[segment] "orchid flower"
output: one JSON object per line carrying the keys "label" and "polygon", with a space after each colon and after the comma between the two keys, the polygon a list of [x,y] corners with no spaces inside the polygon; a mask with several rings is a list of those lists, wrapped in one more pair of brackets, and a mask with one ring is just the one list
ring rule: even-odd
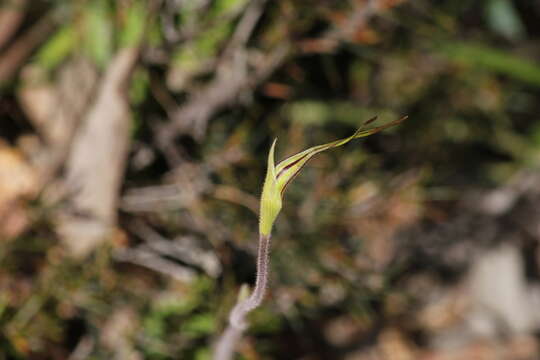
{"label": "orchid flower", "polygon": [[408,117],[404,117],[381,126],[365,130],[365,126],[375,121],[378,117],[373,117],[365,122],[362,127],[349,137],[309,148],[299,153],[282,160],[277,166],[274,163],[274,152],[277,139],[273,142],[269,152],[266,178],[263,187],[260,204],[260,213],[259,232],[263,235],[270,235],[272,227],[282,207],[282,197],[287,186],[296,176],[307,162],[315,155],[326,150],[344,145],[354,139],[369,136],[403,121]]}
{"label": "orchid flower", "polygon": [[229,325],[216,344],[213,360],[228,360],[232,359],[235,347],[247,326],[246,317],[251,311],[259,306],[263,301],[267,285],[269,261],[271,231],[274,223],[282,207],[282,200],[284,192],[287,186],[313,156],[323,151],[343,145],[354,139],[369,136],[389,127],[399,124],[407,118],[406,116],[378,127],[365,129],[366,126],[376,120],[376,117],[367,120],[362,127],[349,137],[309,148],[295,155],[289,157],[275,165],[274,154],[277,139],[273,141],[268,157],[267,171],[260,202],[259,237],[256,282],[253,290],[248,296],[245,285],[243,286],[236,304],[229,314]]}

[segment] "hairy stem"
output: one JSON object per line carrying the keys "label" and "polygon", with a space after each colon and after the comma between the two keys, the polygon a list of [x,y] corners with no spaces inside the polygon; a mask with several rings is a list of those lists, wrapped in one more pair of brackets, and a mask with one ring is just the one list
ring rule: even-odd
{"label": "hairy stem", "polygon": [[229,317],[229,323],[225,331],[218,340],[214,353],[213,360],[228,360],[232,359],[236,345],[241,338],[243,332],[247,327],[246,317],[252,310],[256,308],[262,303],[267,288],[270,247],[270,235],[260,235],[259,239],[257,261],[257,270],[255,287],[249,297],[244,300],[240,299],[231,311]]}

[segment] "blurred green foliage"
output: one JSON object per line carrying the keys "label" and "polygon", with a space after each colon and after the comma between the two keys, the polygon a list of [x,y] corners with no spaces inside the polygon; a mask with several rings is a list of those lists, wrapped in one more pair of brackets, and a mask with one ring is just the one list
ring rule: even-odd
{"label": "blurred green foliage", "polygon": [[[270,294],[262,309],[256,310],[240,359],[265,359],[316,359],[345,358],[347,351],[359,350],[356,344],[337,345],[328,340],[326,326],[345,315],[353,319],[358,336],[374,342],[381,327],[412,323],[420,294],[410,286],[419,272],[435,272],[390,241],[395,232],[421,220],[430,207],[444,209],[459,201],[465,190],[497,187],[521,170],[538,168],[540,141],[540,67],[539,63],[540,9],[528,1],[408,1],[377,14],[353,34],[339,38],[334,46],[323,46],[315,42],[342,28],[354,2],[268,2],[249,40],[235,51],[264,57],[277,44],[291,44],[292,49],[270,76],[252,89],[245,89],[212,116],[202,140],[183,133],[174,143],[184,162],[175,164],[160,147],[154,129],[173,120],[175,111],[216,78],[216,68],[249,4],[246,0],[183,1],[164,0],[153,14],[151,0],[93,1],[39,1],[39,10],[29,10],[24,26],[31,26],[40,16],[54,16],[57,28],[21,67],[31,64],[44,68],[54,83],[59,70],[76,57],[85,57],[102,74],[120,48],[142,44],[141,59],[131,79],[129,97],[133,113],[132,147],[121,194],[147,186],[178,185],[169,202],[148,211],[118,210],[125,240],[120,240],[81,263],[67,259],[39,202],[29,206],[31,226],[21,235],[0,244],[0,359],[66,359],[88,338],[92,344],[88,359],[122,358],[122,351],[137,353],[142,359],[209,359],[211,343],[222,329],[241,283],[253,283],[257,219],[250,206],[258,198],[264,176],[267,152],[273,138],[286,139],[276,155],[276,161],[312,145],[344,137],[375,114],[383,123],[407,114],[410,119],[401,126],[316,158],[289,187],[282,214],[276,224]],[[188,268],[197,274],[189,281],[175,280],[170,274],[114,258],[115,250],[142,246],[149,241],[128,226],[141,219],[165,237],[192,236],[219,260],[223,272],[212,277],[202,265],[160,254],[175,267]],[[19,110],[2,114],[18,126],[1,125],[2,135],[14,139],[34,131],[16,100],[10,103]],[[109,320],[125,309],[133,310],[124,328],[111,331],[118,336],[116,346],[106,345],[102,335],[115,326]],[[7,101],[16,97],[22,81],[17,77],[3,95]],[[402,325],[413,340],[422,331]],[[193,196],[186,201],[178,192]]]}

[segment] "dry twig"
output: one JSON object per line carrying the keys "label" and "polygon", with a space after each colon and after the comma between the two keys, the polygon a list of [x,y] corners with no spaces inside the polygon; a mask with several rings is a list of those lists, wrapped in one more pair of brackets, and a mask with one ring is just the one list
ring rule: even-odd
{"label": "dry twig", "polygon": [[28,1],[29,0],[12,0],[11,2],[9,1],[4,5],[0,5],[0,49],[9,42],[13,35],[17,31],[21,24],[24,17],[24,9]]}
{"label": "dry twig", "polygon": [[77,132],[67,164],[67,185],[74,195],[72,199],[73,211],[65,215],[60,222],[59,232],[73,255],[83,256],[93,249],[106,238],[116,220],[116,203],[129,147],[130,111],[126,96],[126,86],[137,61],[139,52],[137,48],[126,48],[118,53],[110,65],[101,83],[96,100],[87,115],[81,127]]}
{"label": "dry twig", "polygon": [[0,58],[0,84],[3,84],[13,77],[19,68],[25,61],[24,61],[40,43],[46,39],[55,27],[55,24],[50,16],[44,16],[41,20],[29,29],[26,33],[21,36],[10,46],[5,50]]}

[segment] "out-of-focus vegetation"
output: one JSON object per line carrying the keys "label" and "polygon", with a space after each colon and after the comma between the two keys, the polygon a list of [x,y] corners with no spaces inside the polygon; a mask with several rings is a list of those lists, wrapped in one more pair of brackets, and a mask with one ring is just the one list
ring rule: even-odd
{"label": "out-of-focus vegetation", "polygon": [[254,282],[258,202],[270,143],[279,137],[276,161],[307,147],[346,136],[374,114],[384,123],[408,114],[409,120],[400,126],[315,158],[288,188],[286,201],[274,229],[271,284],[265,304],[251,315],[251,328],[240,345],[238,359],[538,359],[540,252],[539,209],[540,109],[540,4],[529,0],[439,1],[353,0],[349,1],[141,0],[2,0],[0,12],[0,359],[210,359],[211,345],[225,325],[241,284]]}

